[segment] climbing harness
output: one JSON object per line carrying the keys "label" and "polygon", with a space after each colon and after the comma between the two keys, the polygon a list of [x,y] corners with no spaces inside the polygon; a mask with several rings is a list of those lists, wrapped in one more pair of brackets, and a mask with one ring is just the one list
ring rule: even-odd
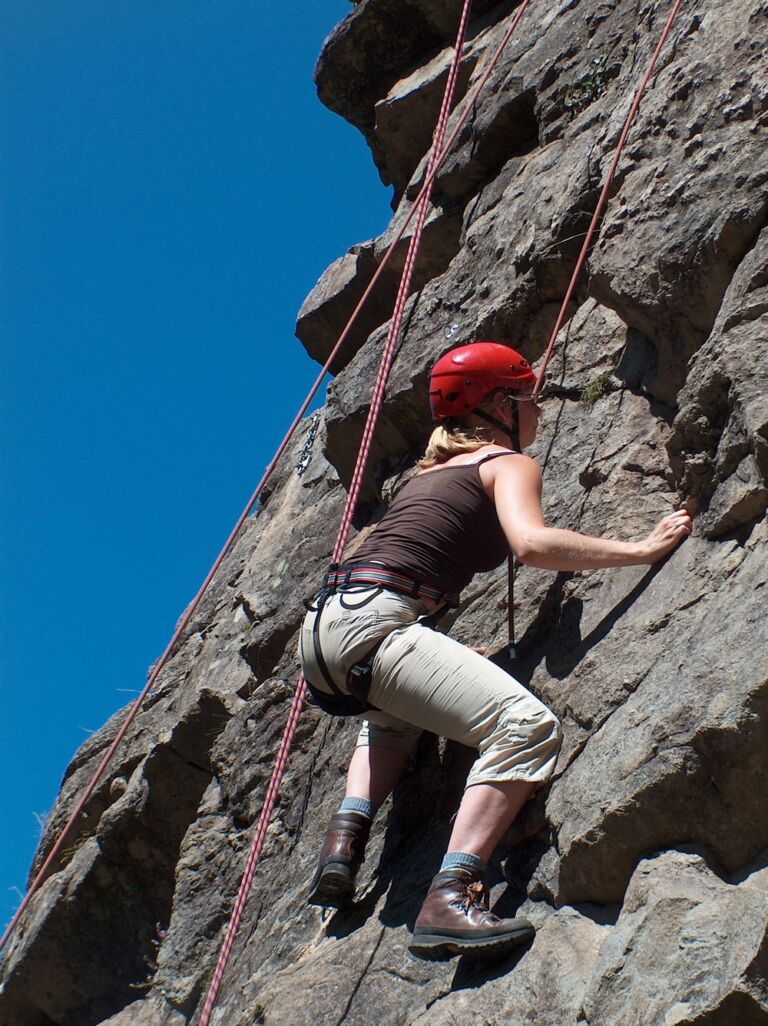
{"label": "climbing harness", "polygon": [[[319,636],[322,615],[327,601],[338,589],[334,586],[325,585],[313,601],[305,601],[306,610],[315,614],[312,629],[312,639],[315,661],[325,682],[330,689],[330,695],[319,688],[305,676],[305,683],[317,706],[323,711],[329,714],[343,717],[360,715],[375,708],[368,701],[368,694],[371,684],[372,664],[381,642],[377,643],[371,650],[348,671],[345,682],[346,692],[339,688],[330,672],[323,654]],[[300,643],[302,650],[302,663],[306,662],[302,639]],[[372,595],[361,603],[361,607],[371,601],[374,596]]]}
{"label": "climbing harness", "polygon": [[[434,586],[421,579],[394,569],[380,559],[347,560],[341,567],[332,565],[326,574],[318,596],[304,604],[312,615],[311,630],[313,659],[307,659],[308,653],[305,649],[307,620],[300,636],[301,660],[308,689],[316,697],[316,703],[325,711],[335,715],[356,715],[375,707],[369,700],[373,662],[383,640],[381,636],[365,657],[349,670],[345,678],[345,691],[340,687],[330,672],[323,653],[320,638],[320,624],[325,605],[332,594],[339,594],[338,607],[357,612],[372,602],[384,591],[393,592],[420,602],[422,606],[433,611],[414,616],[420,626],[434,629],[446,611],[459,606],[459,595]],[[519,450],[502,450],[489,453],[464,468],[477,470],[484,464],[508,455],[520,455]],[[317,687],[320,677],[325,680],[328,690]],[[441,540],[436,539],[439,551],[444,551]],[[465,568],[457,566],[460,580]],[[391,623],[384,636],[396,627]]]}
{"label": "climbing harness", "polygon": [[414,578],[373,562],[361,564],[347,562],[340,567],[331,566],[326,574],[324,586],[330,588],[347,587],[351,585],[362,585],[377,586],[400,593],[416,599],[425,598],[437,603],[457,607],[459,595],[442,591]]}
{"label": "climbing harness", "polygon": [[[420,581],[375,562],[357,563],[349,561],[340,566],[331,564],[325,576],[321,590],[312,600],[305,600],[304,604],[308,611],[315,614],[312,629],[313,650],[317,666],[331,693],[324,692],[305,676],[305,683],[317,706],[325,712],[337,716],[357,716],[376,708],[367,700],[372,678],[373,662],[383,639],[379,640],[348,672],[345,680],[346,692],[339,688],[329,670],[323,654],[319,636],[322,614],[329,597],[337,592],[351,596],[363,591],[366,597],[353,608],[363,608],[384,590],[394,591],[414,599],[427,599],[438,604],[438,608],[431,614],[420,618],[421,622],[433,628],[447,608],[458,606],[458,595],[443,592]],[[305,663],[302,640],[302,662]]]}

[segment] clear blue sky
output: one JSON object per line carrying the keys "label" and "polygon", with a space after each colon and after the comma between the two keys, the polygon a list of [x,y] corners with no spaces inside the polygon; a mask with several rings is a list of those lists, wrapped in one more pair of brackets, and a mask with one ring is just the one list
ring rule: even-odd
{"label": "clear blue sky", "polygon": [[195,592],[317,372],[293,334],[296,311],[324,268],[353,243],[380,233],[389,218],[389,200],[360,135],[316,100],[312,69],[326,33],[351,10],[348,0],[322,0],[286,5],[257,0],[109,0],[5,0],[0,13],[0,747],[0,920],[6,921],[17,906],[43,815],[50,809],[67,762],[85,737],[143,686],[148,666],[164,647],[179,615]]}

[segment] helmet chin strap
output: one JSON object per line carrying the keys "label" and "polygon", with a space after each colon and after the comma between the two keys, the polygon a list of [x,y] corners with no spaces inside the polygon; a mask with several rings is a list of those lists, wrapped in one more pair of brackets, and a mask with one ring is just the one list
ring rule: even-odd
{"label": "helmet chin strap", "polygon": [[521,452],[519,424],[519,411],[515,405],[511,410],[512,420],[512,424],[510,428],[497,418],[479,409],[473,411],[474,415],[479,417],[489,423],[507,436],[512,444],[512,448],[517,452]]}

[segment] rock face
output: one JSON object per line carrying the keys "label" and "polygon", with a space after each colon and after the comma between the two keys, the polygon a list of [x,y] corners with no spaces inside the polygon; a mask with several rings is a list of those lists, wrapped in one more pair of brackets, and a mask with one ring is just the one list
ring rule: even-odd
{"label": "rock face", "polygon": [[[406,954],[409,930],[442,851],[473,753],[433,738],[423,740],[416,767],[380,814],[353,910],[326,916],[304,904],[325,820],[335,811],[356,726],[307,707],[214,1020],[218,1025],[306,1024],[610,1026],[754,1026],[768,1022],[768,810],[764,786],[768,725],[766,598],[768,594],[768,271],[766,4],[761,0],[717,0],[703,8],[684,5],[642,106],[553,360],[536,455],[545,469],[545,510],[551,524],[622,538],[639,537],[682,498],[696,508],[695,533],[660,567],[559,575],[523,567],[516,584],[519,659],[511,669],[554,709],[564,724],[564,745],[552,785],[525,808],[503,845],[505,876],[495,863],[493,897],[502,915],[520,907],[539,929],[532,946],[500,965],[419,963]],[[367,409],[401,251],[337,360],[327,408],[305,423],[201,606],[64,853],[7,948],[0,1001],[3,1026],[181,1026],[197,1022],[291,700],[301,597],[312,593],[331,550]],[[515,342],[535,361],[543,351],[634,89],[667,14],[655,4],[533,2],[440,173],[402,345],[387,391],[357,527],[376,521],[399,476],[413,463],[427,435],[424,387],[430,365],[447,347],[482,336]],[[313,357],[324,360],[418,191],[459,7],[457,0],[363,0],[327,40],[315,74],[322,100],[364,131],[384,180],[394,186],[394,221],[382,238],[355,245],[328,270],[302,308],[298,331]],[[504,663],[506,575],[502,570],[477,578],[466,591],[451,633]],[[76,754],[35,859],[39,866],[121,719],[117,715]],[[514,3],[477,3],[462,66],[462,90],[471,89],[514,11]]]}

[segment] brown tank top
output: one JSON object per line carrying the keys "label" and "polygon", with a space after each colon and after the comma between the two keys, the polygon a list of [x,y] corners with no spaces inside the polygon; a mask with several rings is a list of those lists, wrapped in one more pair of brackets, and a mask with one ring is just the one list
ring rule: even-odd
{"label": "brown tank top", "polygon": [[405,484],[372,534],[354,554],[353,563],[372,561],[402,572],[449,594],[458,595],[476,573],[490,570],[500,565],[509,554],[509,546],[498,520],[494,504],[485,491],[478,468],[485,462],[512,453],[508,451],[492,453],[471,464],[444,467],[414,476]]}

